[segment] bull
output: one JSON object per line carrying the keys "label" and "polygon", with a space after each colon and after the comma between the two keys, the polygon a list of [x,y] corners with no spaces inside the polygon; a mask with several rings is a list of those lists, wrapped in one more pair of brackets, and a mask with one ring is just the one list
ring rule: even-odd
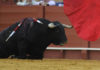
{"label": "bull", "polygon": [[[64,28],[72,28],[72,26],[67,25],[59,23],[61,22],[56,21],[52,22],[48,20],[43,18],[39,18],[35,20],[32,18],[26,18],[10,26],[4,30],[0,32],[0,58],[7,58],[11,55],[15,55],[16,58],[23,59],[29,58],[30,59],[41,59],[43,58],[43,54],[48,45],[50,45],[52,43],[56,45],[62,45],[67,41],[67,37],[66,37]],[[16,29],[16,30],[12,35],[12,36],[9,37],[9,36],[13,31],[14,29]],[[20,25],[20,27],[17,27],[19,25],[20,24]],[[29,56],[26,55],[29,54]],[[20,23],[21,23],[22,23],[21,25]],[[18,28],[17,29],[16,28],[16,27]]]}

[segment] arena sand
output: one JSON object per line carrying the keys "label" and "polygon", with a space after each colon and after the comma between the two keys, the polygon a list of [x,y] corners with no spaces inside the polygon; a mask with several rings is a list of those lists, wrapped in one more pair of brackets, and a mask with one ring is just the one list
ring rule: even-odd
{"label": "arena sand", "polygon": [[100,70],[100,61],[98,60],[74,60],[60,59],[50,59],[36,60],[28,60],[14,59],[0,59],[0,70]]}

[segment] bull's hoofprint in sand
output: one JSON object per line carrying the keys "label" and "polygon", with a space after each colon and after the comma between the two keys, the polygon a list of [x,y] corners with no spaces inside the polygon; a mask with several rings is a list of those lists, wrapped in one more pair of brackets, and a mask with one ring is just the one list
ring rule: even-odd
{"label": "bull's hoofprint in sand", "polygon": [[30,60],[24,59],[26,60],[14,59],[0,59],[0,70],[100,70],[100,61],[96,60],[73,60],[59,59],[50,59],[36,60]]}

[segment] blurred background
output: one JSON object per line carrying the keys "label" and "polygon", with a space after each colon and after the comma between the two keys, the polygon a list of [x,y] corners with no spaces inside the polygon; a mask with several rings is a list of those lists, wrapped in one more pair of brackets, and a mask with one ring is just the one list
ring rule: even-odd
{"label": "blurred background", "polygon": [[1,2],[1,3],[5,4],[3,3],[10,4],[14,4],[22,6],[29,5],[38,5],[51,6],[63,6],[63,0],[0,0]]}

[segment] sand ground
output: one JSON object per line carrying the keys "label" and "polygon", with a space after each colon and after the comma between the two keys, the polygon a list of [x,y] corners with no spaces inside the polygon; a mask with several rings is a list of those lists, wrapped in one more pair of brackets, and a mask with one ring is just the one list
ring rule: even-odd
{"label": "sand ground", "polygon": [[98,60],[75,60],[61,59],[50,59],[36,60],[28,60],[24,59],[26,60],[16,59],[0,59],[0,70],[100,70],[100,61]]}

